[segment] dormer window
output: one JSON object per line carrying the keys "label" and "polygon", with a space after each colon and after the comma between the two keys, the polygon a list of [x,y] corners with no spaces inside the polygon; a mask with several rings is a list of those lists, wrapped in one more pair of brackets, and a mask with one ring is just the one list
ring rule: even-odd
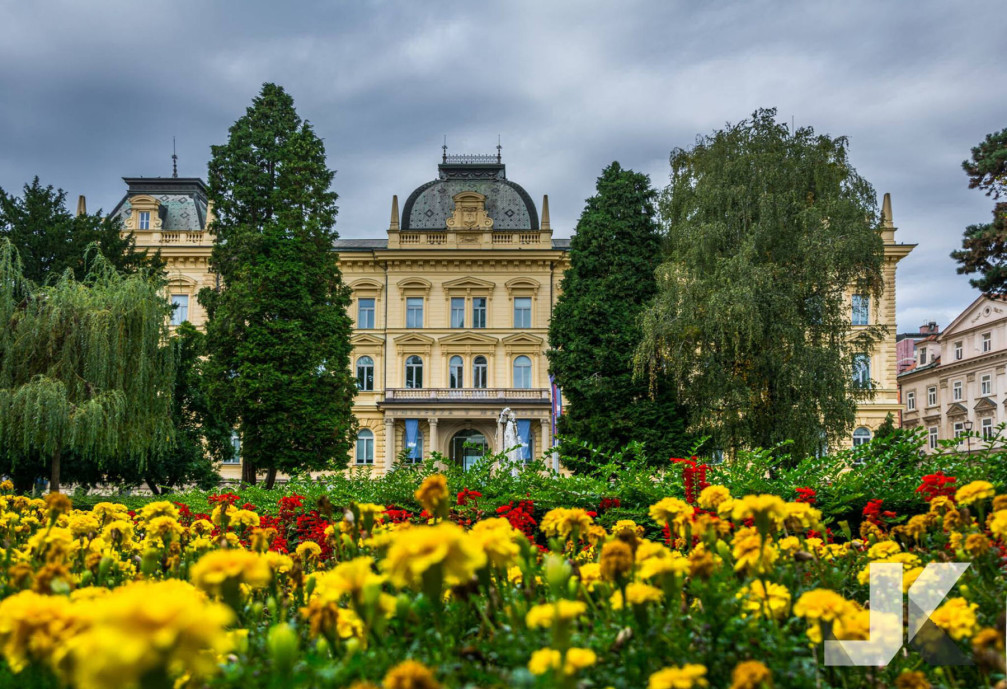
{"label": "dormer window", "polygon": [[150,230],[150,211],[142,211],[138,213],[138,229],[143,230]]}

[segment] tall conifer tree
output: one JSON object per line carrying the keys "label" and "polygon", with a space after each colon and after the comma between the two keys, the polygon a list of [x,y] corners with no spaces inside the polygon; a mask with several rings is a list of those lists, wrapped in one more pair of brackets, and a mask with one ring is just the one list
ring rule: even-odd
{"label": "tall conifer tree", "polygon": [[[607,451],[623,448],[629,441],[642,441],[649,460],[663,463],[671,456],[685,452],[688,446],[682,414],[668,385],[658,384],[651,395],[647,381],[634,376],[633,355],[641,340],[640,314],[656,292],[655,270],[660,262],[661,241],[654,208],[655,194],[646,175],[623,169],[614,161],[598,178],[596,195],[588,199],[571,242],[570,265],[562,280],[562,293],[554,309],[550,330],[549,366],[569,405],[558,430],[567,440],[579,441]],[[578,442],[566,442],[562,450],[569,459],[589,457],[578,449]]]}
{"label": "tall conifer tree", "polygon": [[281,87],[267,82],[242,117],[230,129],[227,144],[213,147],[209,171],[209,197],[213,200],[216,217],[211,227],[216,236],[210,264],[221,278],[221,289],[203,289],[198,298],[208,311],[207,333],[209,394],[228,419],[240,426],[244,481],[254,484],[257,470],[266,470],[270,486],[277,471],[338,468],[347,462],[356,423],[351,410],[356,388],[349,367],[351,323],[347,311],[351,294],[342,281],[333,245],[337,195],[329,189],[335,173],[327,168],[323,143],[310,126],[297,115],[292,98]]}

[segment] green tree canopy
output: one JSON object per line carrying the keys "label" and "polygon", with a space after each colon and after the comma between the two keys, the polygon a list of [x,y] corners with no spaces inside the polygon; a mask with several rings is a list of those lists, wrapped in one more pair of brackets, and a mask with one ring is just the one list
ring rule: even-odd
{"label": "green tree canopy", "polygon": [[[560,423],[560,433],[569,441],[578,441],[605,451],[614,451],[634,440],[642,442],[649,459],[665,463],[670,456],[687,452],[688,443],[684,421],[670,385],[658,385],[652,397],[646,381],[634,375],[633,353],[641,342],[640,314],[656,292],[655,270],[660,262],[661,241],[654,205],[656,195],[646,175],[623,169],[616,161],[607,167],[597,181],[597,193],[588,199],[571,242],[570,267],[563,275],[561,296],[556,304],[550,326],[549,366],[569,406]],[[584,455],[575,442],[564,442],[562,450],[567,459]]]}
{"label": "green tree canopy", "polygon": [[161,345],[167,338],[168,305],[162,293],[163,282],[145,271],[125,276],[95,251],[92,255],[84,282],[76,280],[70,270],[42,288],[25,279],[19,255],[7,237],[0,239],[0,451],[16,472],[19,464],[39,460],[49,467],[52,491],[59,491],[62,456],[69,454],[100,466],[129,458],[142,472],[144,458],[167,446],[173,438],[169,406],[173,367],[169,349]]}
{"label": "green tree canopy", "polygon": [[[970,279],[970,284],[991,297],[1007,298],[1007,202],[998,201],[994,205],[992,222],[968,226],[965,230],[961,249],[952,252],[950,256],[960,264],[957,270],[959,274],[979,274],[976,278]],[[1007,192],[1007,129],[987,135],[986,139],[971,150],[971,159],[963,162],[962,166],[969,178],[969,189],[979,188],[996,201]]]}
{"label": "green tree canopy", "polygon": [[728,453],[745,446],[769,446],[790,439],[796,455],[817,452],[824,438],[834,442],[850,433],[858,400],[871,392],[853,380],[856,363],[883,335],[883,327],[852,328],[849,289],[876,299],[881,294],[883,245],[874,190],[849,163],[846,138],[818,135],[809,127],[792,132],[776,120],[776,110],[758,110],[751,118],[699,138],[692,148],[671,153],[671,180],[659,203],[667,234],[668,253],[658,272],[658,294],[645,316],[644,337],[637,360],[653,377],[668,376],[676,382],[680,401],[689,408],[692,429],[708,433]]}
{"label": "green tree canopy", "polygon": [[106,261],[122,272],[130,273],[145,267],[160,271],[165,266],[159,254],[150,255],[144,250],[137,250],[132,232],[121,237],[121,222],[117,219],[105,217],[100,210],[93,214],[71,215],[66,206],[66,192],[42,185],[36,176],[31,183],[24,185],[22,196],[9,195],[0,188],[0,238],[7,238],[19,250],[25,278],[38,284],[58,280],[68,268],[79,282],[84,280],[88,269],[86,254],[91,244],[96,244]]}
{"label": "green tree canopy", "polygon": [[356,424],[351,408],[356,387],[349,368],[351,324],[347,311],[351,294],[343,282],[333,247],[337,196],[330,188],[334,173],[327,168],[323,143],[294,110],[293,99],[279,86],[267,83],[241,118],[230,129],[227,144],[213,147],[209,171],[209,196],[214,202],[217,216],[210,229],[216,234],[210,265],[221,277],[223,290],[203,289],[198,298],[208,311],[207,333],[209,394],[228,420],[240,424],[244,481],[255,483],[256,469],[266,469],[270,485],[277,471],[336,468],[346,464]]}

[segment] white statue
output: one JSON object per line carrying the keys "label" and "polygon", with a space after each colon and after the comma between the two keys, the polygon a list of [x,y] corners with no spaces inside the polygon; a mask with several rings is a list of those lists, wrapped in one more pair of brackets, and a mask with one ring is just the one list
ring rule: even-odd
{"label": "white statue", "polygon": [[506,455],[511,464],[511,470],[513,475],[517,475],[519,465],[523,464],[524,460],[523,455],[524,446],[517,433],[516,416],[510,408],[504,408],[499,416],[498,423],[504,424],[503,439],[503,447],[506,451]]}

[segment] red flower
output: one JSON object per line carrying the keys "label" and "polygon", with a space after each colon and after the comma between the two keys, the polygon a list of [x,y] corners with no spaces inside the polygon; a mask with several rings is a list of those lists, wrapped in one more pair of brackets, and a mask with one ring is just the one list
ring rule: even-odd
{"label": "red flower", "polygon": [[944,475],[942,471],[938,471],[934,474],[923,476],[923,483],[914,491],[924,495],[924,499],[928,502],[932,501],[935,497],[942,496],[947,497],[953,501],[956,490],[955,484],[957,480],[956,477]]}
{"label": "red flower", "polygon": [[209,504],[215,504],[222,503],[233,506],[240,498],[237,494],[231,493],[224,493],[222,494],[212,495],[208,497]]}
{"label": "red flower", "polygon": [[483,497],[481,493],[477,491],[473,491],[463,488],[457,495],[457,499],[456,504],[460,506],[465,506],[470,499],[474,503],[476,498],[480,498]]}
{"label": "red flower", "polygon": [[797,487],[795,491],[799,494],[795,502],[806,503],[812,505],[816,504],[816,491],[808,487]]}
{"label": "red flower", "polygon": [[601,499],[597,512],[601,514],[611,509],[621,507],[621,500],[618,498],[606,498]]}
{"label": "red flower", "polygon": [[708,466],[705,464],[698,464],[694,455],[691,459],[671,458],[671,462],[675,464],[679,463],[683,464],[683,473],[685,496],[687,502],[693,504],[701,491],[709,486],[706,477]]}

